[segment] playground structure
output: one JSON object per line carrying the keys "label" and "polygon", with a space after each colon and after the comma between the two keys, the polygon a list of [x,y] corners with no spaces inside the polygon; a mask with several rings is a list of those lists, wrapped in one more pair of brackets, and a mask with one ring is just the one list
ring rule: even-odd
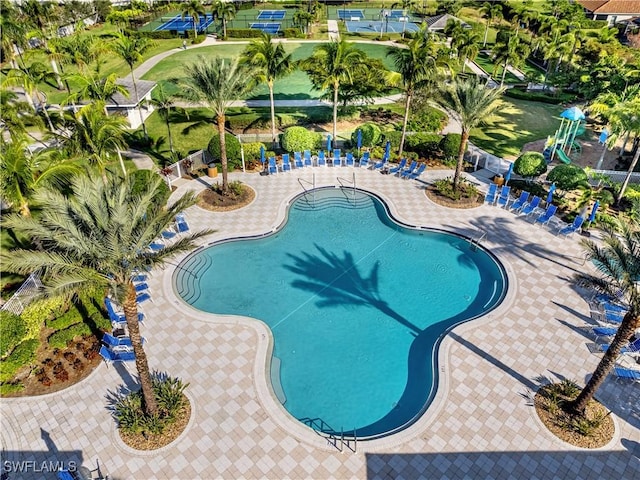
{"label": "playground structure", "polygon": [[556,156],[562,162],[569,165],[572,161],[569,155],[574,152],[579,155],[582,151],[582,147],[576,139],[576,137],[580,136],[586,132],[585,115],[578,107],[573,107],[564,111],[560,114],[561,120],[560,126],[553,137],[548,137],[543,154],[546,162],[551,163]]}

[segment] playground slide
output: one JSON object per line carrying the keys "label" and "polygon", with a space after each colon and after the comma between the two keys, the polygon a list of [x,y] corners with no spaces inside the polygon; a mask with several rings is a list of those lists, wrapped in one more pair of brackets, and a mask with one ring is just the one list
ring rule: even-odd
{"label": "playground slide", "polygon": [[571,160],[562,150],[558,149],[555,152],[555,156],[561,161],[566,164],[570,164],[571,162]]}

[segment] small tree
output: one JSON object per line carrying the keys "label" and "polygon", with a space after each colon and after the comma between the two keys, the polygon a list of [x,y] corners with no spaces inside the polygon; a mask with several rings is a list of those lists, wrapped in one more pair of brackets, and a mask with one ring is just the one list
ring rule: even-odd
{"label": "small tree", "polygon": [[543,155],[538,152],[525,152],[516,159],[513,170],[516,174],[526,178],[532,178],[541,175],[547,171],[547,164]]}
{"label": "small tree", "polygon": [[569,164],[570,165],[563,164],[555,167],[550,171],[547,177],[548,181],[556,183],[557,188],[561,190],[567,191],[576,189],[582,186],[588,186],[588,178],[586,172],[580,166]]}
{"label": "small tree", "polygon": [[[357,128],[361,131],[362,142],[362,146],[368,147],[372,147],[379,144],[382,137],[382,133],[380,128],[378,125],[371,123],[366,123]],[[357,145],[357,130],[352,133],[351,139],[352,145]]]}
{"label": "small tree", "polygon": [[318,142],[319,133],[313,132],[303,127],[288,127],[282,135],[282,146],[285,151],[292,152],[307,150],[314,148]]}

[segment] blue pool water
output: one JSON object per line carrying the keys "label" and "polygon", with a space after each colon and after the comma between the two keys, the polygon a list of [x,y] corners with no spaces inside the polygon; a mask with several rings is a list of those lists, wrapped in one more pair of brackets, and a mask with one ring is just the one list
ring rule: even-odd
{"label": "blue pool water", "polygon": [[492,310],[504,297],[506,279],[502,267],[482,248],[472,249],[466,239],[445,232],[405,228],[390,220],[383,202],[368,194],[351,190],[324,189],[299,197],[290,207],[286,224],[275,234],[262,238],[226,242],[201,250],[187,258],[176,271],[174,285],[179,295],[192,306],[207,312],[248,316],[263,320],[274,333],[272,380],[274,390],[292,416],[316,429],[336,432],[357,430],[357,437],[378,436],[402,428],[423,412],[435,392],[436,348],[444,333],[454,325]]}

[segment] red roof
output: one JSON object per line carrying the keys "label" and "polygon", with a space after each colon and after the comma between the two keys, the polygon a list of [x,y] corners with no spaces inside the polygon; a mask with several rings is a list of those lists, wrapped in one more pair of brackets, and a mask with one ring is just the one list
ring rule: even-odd
{"label": "red roof", "polygon": [[578,0],[579,3],[587,10],[595,14],[640,14],[640,0]]}

